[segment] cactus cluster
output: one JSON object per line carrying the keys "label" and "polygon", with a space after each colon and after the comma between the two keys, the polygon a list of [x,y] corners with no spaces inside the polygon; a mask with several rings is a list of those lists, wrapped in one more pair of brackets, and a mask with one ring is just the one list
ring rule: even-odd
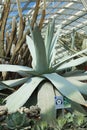
{"label": "cactus cluster", "polygon": [[8,108],[7,110],[6,106],[2,105],[4,106],[0,106],[0,121],[1,127],[0,125],[0,130],[6,129],[7,130],[12,130],[10,129],[15,130],[20,130],[18,129],[22,130],[27,129],[25,130],[30,129],[31,129],[35,123],[35,121],[40,119],[40,108],[37,106],[31,106],[30,108],[22,107],[17,111],[14,113],[8,113]]}

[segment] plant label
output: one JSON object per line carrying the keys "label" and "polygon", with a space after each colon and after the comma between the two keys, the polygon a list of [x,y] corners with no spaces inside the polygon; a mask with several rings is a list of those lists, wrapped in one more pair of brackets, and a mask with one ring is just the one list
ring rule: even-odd
{"label": "plant label", "polygon": [[68,99],[62,96],[55,96],[55,108],[57,109],[70,108],[71,106],[71,104],[70,104]]}

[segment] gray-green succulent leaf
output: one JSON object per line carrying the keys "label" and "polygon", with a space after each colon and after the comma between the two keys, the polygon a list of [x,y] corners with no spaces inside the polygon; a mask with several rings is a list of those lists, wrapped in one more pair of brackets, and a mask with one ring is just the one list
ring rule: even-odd
{"label": "gray-green succulent leaf", "polygon": [[[30,29],[32,36],[31,34],[32,38],[31,40],[31,37],[27,36],[26,35],[27,44],[32,56],[32,66],[37,72],[38,70],[40,74],[45,73],[47,73],[51,67],[52,62],[54,61],[55,55],[54,50],[55,52],[55,47],[57,43],[59,36],[61,28],[61,24],[58,28],[57,32],[54,35],[54,30],[55,20],[53,20],[51,26],[49,23],[47,30],[45,38],[45,42],[43,39],[40,31],[38,26],[35,26],[33,30],[31,29]],[[44,57],[44,61],[43,59]]]}
{"label": "gray-green succulent leaf", "polygon": [[58,28],[57,32],[55,33],[51,43],[50,50],[49,60],[50,64],[49,63],[50,67],[53,62],[55,58],[55,54],[57,54],[53,52],[55,52],[56,43],[57,45],[58,41],[61,29],[62,25],[61,24]]}
{"label": "gray-green succulent leaf", "polygon": [[78,59],[73,59],[68,62],[66,62],[60,65],[57,69],[57,70],[61,70],[66,69],[68,68],[77,66],[82,64],[87,61],[87,56],[83,56],[85,57],[76,58]]}
{"label": "gray-green succulent leaf", "polygon": [[[32,65],[34,66],[32,67],[36,67],[34,69],[39,73],[41,74],[48,70],[47,62],[46,51],[44,41],[42,37],[41,33],[38,26],[35,26],[33,30],[31,29],[30,29],[32,36],[33,42],[31,39],[31,37],[30,39],[28,35],[27,38],[27,43],[31,53],[33,61]],[[31,40],[32,42],[32,45],[28,45],[31,44]],[[31,46],[32,48],[34,50],[31,50]]]}
{"label": "gray-green succulent leaf", "polygon": [[34,44],[33,40],[27,35],[26,38],[26,42],[27,44],[32,57],[32,66],[35,70],[36,68],[36,56]]}
{"label": "gray-green succulent leaf", "polygon": [[[82,54],[86,53],[87,51],[87,49],[85,49],[83,50],[78,52],[73,55],[69,56],[68,56],[62,60],[61,58],[61,62],[59,62],[54,66],[53,67],[54,70],[58,69],[58,67],[65,63],[69,62],[71,60],[77,56],[78,57]],[[84,62],[86,62],[85,60]],[[84,55],[84,57],[85,57],[85,56]],[[77,57],[77,59],[78,59],[78,58]],[[83,59],[84,59],[84,58],[83,57]]]}
{"label": "gray-green succulent leaf", "polygon": [[57,89],[60,93],[69,99],[73,101],[83,105],[86,106],[87,104],[84,98],[79,91],[76,86],[71,83],[63,77],[55,73],[51,73],[53,74],[44,74],[43,76],[45,77],[52,82],[52,83]]}
{"label": "gray-green succulent leaf", "polygon": [[13,91],[14,91],[14,89],[9,87],[9,86],[1,81],[0,82],[0,90],[7,89]]}
{"label": "gray-green succulent leaf", "polygon": [[14,112],[18,110],[21,106],[23,106],[30,97],[34,91],[40,83],[41,82],[45,79],[44,78],[38,77],[33,77],[29,79],[28,80],[28,81],[21,86],[18,90],[9,96],[5,99],[6,101],[6,107],[8,108],[9,112]]}
{"label": "gray-green succulent leaf", "polygon": [[[69,82],[73,84],[82,94],[87,95],[87,84],[83,82],[79,81],[78,80],[71,77],[67,77],[69,78],[66,78]],[[87,79],[87,78],[86,77],[86,79]]]}
{"label": "gray-green succulent leaf", "polygon": [[[66,71],[63,75],[63,77],[69,77],[76,76],[80,76],[85,74],[85,70],[79,70],[75,69],[75,70],[67,72]],[[86,73],[86,75],[87,75],[87,74]]]}
{"label": "gray-green succulent leaf", "polygon": [[7,72],[18,72],[23,71],[27,73],[33,74],[35,72],[34,69],[33,69],[29,67],[17,65],[4,64],[0,64],[0,72],[4,72],[2,71]]}
{"label": "gray-green succulent leaf", "polygon": [[45,43],[46,53],[48,66],[49,66],[50,58],[49,60],[50,56],[49,58],[51,51],[51,49],[50,48],[52,40],[54,33],[55,21],[53,19],[51,26],[49,23],[48,26],[45,37]]}
{"label": "gray-green succulent leaf", "polygon": [[[22,84],[26,82],[29,78],[27,77],[23,78],[11,80],[1,81],[3,83],[9,86],[10,87],[17,87],[17,86]],[[0,86],[0,89],[5,89],[3,87],[1,88]]]}
{"label": "gray-green succulent leaf", "polygon": [[78,73],[80,74],[76,73],[74,74],[76,75],[68,76],[69,77],[78,81],[86,81],[87,79],[87,74],[85,73]]}
{"label": "gray-green succulent leaf", "polygon": [[84,114],[85,116],[87,113],[82,106],[82,105],[79,104],[75,102],[71,101],[70,104],[71,102],[71,108],[74,110],[76,110]]}

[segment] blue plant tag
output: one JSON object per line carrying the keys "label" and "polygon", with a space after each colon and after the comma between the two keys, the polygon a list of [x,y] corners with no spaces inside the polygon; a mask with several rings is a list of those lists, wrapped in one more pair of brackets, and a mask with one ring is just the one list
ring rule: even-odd
{"label": "blue plant tag", "polygon": [[60,109],[64,108],[64,105],[63,96],[55,96],[55,107],[56,109]]}
{"label": "blue plant tag", "polygon": [[55,108],[57,109],[70,108],[71,106],[71,105],[68,99],[64,97],[61,95],[59,96],[55,96]]}

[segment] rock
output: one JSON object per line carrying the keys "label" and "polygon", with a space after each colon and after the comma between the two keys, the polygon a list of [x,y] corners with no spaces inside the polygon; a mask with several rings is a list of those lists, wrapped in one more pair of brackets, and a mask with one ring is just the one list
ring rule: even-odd
{"label": "rock", "polygon": [[8,110],[6,106],[0,106],[0,116],[7,114]]}
{"label": "rock", "polygon": [[18,110],[20,113],[26,113],[27,114],[28,118],[40,118],[40,113],[41,109],[37,106],[31,106],[30,108],[22,107]]}
{"label": "rock", "polygon": [[0,106],[0,122],[4,120],[5,120],[5,119],[7,115],[8,110],[6,106],[2,105],[4,106]]}

